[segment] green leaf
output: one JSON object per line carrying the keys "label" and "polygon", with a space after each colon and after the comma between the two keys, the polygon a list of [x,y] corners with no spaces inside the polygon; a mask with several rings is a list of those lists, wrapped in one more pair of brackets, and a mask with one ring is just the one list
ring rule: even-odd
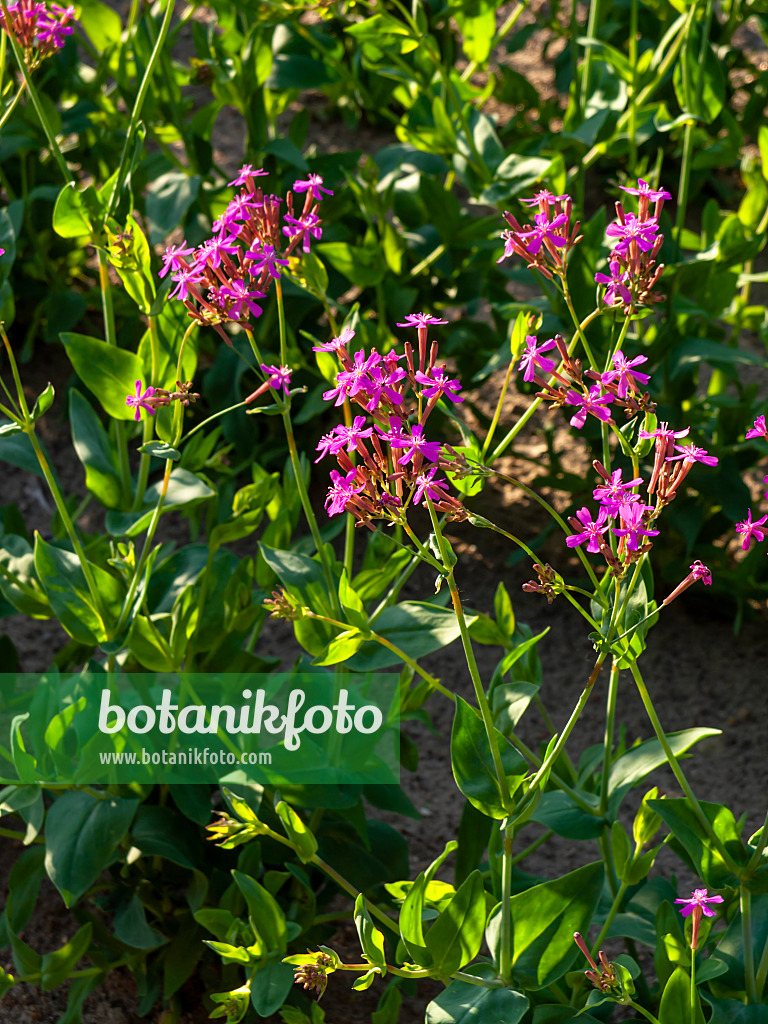
{"label": "green leaf", "polygon": [[163,241],[170,232],[179,225],[199,193],[202,179],[200,175],[188,175],[181,171],[169,171],[153,181],[148,188],[146,198],[146,210],[150,231],[150,244],[154,246]]}
{"label": "green leaf", "polygon": [[101,603],[104,619],[99,611],[89,588],[78,557],[74,553],[47,543],[38,533],[35,538],[34,560],[37,573],[52,608],[64,629],[76,640],[87,645],[99,644],[111,638],[113,629],[121,610],[125,589],[123,582],[93,563],[88,563]]}
{"label": "green leaf", "polygon": [[[527,989],[539,989],[544,988],[573,968],[581,955],[573,940],[573,932],[587,932],[592,921],[602,892],[603,878],[603,867],[601,863],[593,863],[556,879],[535,886],[510,898],[513,927],[512,968],[516,981]],[[496,920],[495,930],[498,935],[499,908],[491,914]],[[488,932],[492,932],[490,918]]]}
{"label": "green leaf", "polygon": [[141,445],[138,449],[139,452],[148,454],[161,459],[177,461],[181,456],[181,452],[177,449],[162,441],[152,440]]}
{"label": "green leaf", "polygon": [[112,46],[119,43],[122,31],[122,22],[118,14],[107,5],[97,0],[81,0],[78,6],[80,12],[79,20],[97,51],[102,54]]}
{"label": "green leaf", "polygon": [[455,971],[469,963],[477,954],[482,943],[486,919],[486,906],[482,874],[476,870],[469,875],[426,934],[426,944],[441,978],[446,979]]}
{"label": "green leaf", "polygon": [[53,952],[45,954],[42,959],[40,984],[43,991],[49,991],[65,982],[77,963],[86,952],[91,942],[93,927],[90,922],[79,929],[68,943],[59,949]]}
{"label": "green leaf", "polygon": [[45,389],[37,398],[30,415],[32,420],[36,422],[39,419],[50,409],[54,401],[55,393],[53,385],[49,382]]}
{"label": "green leaf", "polygon": [[275,811],[282,821],[288,838],[293,845],[296,852],[303,863],[311,862],[317,850],[317,842],[312,832],[296,812],[288,804],[281,800],[275,806]]}
{"label": "green leaf", "polygon": [[[658,739],[654,738],[645,741],[633,747],[614,761],[610,769],[608,788],[610,799],[608,814],[609,818],[614,818],[626,792],[644,779],[653,771],[668,761]],[[667,740],[674,754],[679,757],[699,741],[708,737],[720,734],[721,730],[704,728],[691,728],[680,732],[667,734]]]}
{"label": "green leaf", "polygon": [[83,382],[99,401],[104,409],[111,417],[121,420],[133,420],[135,414],[133,409],[126,404],[126,397],[134,392],[136,381],[142,378],[142,364],[137,355],[97,339],[70,332],[62,332],[60,337],[75,371]]}
{"label": "green leaf", "polygon": [[138,895],[134,893],[128,902],[123,904],[115,914],[113,927],[116,938],[128,946],[135,949],[154,949],[166,942],[167,938],[147,923],[144,905]]}
{"label": "green leaf", "polygon": [[346,568],[342,572],[339,584],[339,599],[348,621],[353,626],[363,631],[368,630],[368,617],[365,612],[365,608],[362,601],[349,582],[347,577]]}
{"label": "green leaf", "polygon": [[[455,714],[451,737],[451,758],[454,777],[459,789],[475,808],[490,817],[501,819],[507,816],[508,810],[504,803],[484,724],[480,717],[464,699],[457,695]],[[508,786],[512,795],[527,772],[527,762],[498,730],[494,729]]]}
{"label": "green leaf", "polygon": [[333,639],[324,652],[313,660],[312,664],[318,666],[328,666],[348,662],[360,649],[364,642],[363,636],[356,630],[346,630]]}
{"label": "green leaf", "polygon": [[682,966],[678,966],[668,980],[663,992],[659,1008],[658,1017],[659,1024],[680,1024],[684,1022],[694,1021],[698,1024],[704,1024],[704,1018],[698,994],[695,995],[695,1017],[691,1013],[691,981],[688,973]]}
{"label": "green leaf", "polygon": [[[589,814],[575,804],[567,794],[561,791],[551,791],[543,794],[535,810],[531,816],[531,820],[539,822],[559,835],[572,839],[586,840],[598,838],[602,833],[605,822],[603,818],[596,814]],[[583,794],[589,800],[592,794]],[[597,810],[597,799],[594,803]]]}
{"label": "green leaf", "polygon": [[[376,620],[375,629],[377,634],[384,637],[415,660],[425,655],[441,649],[457,639],[460,633],[454,612],[425,602],[404,602],[395,606],[386,608]],[[398,664],[397,656],[379,644],[369,640],[349,662],[349,667],[356,672],[376,670]],[[468,626],[474,621],[473,616],[467,616]]]}
{"label": "green leaf", "polygon": [[262,968],[254,975],[251,985],[251,1004],[258,1015],[262,1017],[268,1017],[277,1012],[285,1001],[293,986],[294,976],[291,966],[273,959],[267,961]]}
{"label": "green leaf", "polygon": [[[198,504],[214,496],[216,492],[197,475],[179,466],[172,471],[163,506],[163,513],[175,508],[191,509]],[[146,490],[143,504],[154,506],[144,511],[127,513],[111,511],[107,514],[105,523],[107,531],[114,536],[134,537],[144,531],[152,520],[162,487],[162,481],[158,481]]]}
{"label": "green leaf", "polygon": [[[673,834],[673,845],[688,855],[695,871],[708,888],[721,889],[728,885],[736,884],[735,877],[712,842],[686,798],[647,800],[648,806],[660,816]],[[700,807],[716,835],[737,864],[746,862],[748,855],[740,836],[740,829],[727,806],[700,800]]]}
{"label": "green leaf", "polygon": [[97,414],[83,395],[76,388],[71,388],[69,394],[69,416],[73,445],[78,457],[85,468],[86,486],[99,502],[107,508],[118,508],[122,500],[122,489],[117,461],[117,454]]}
{"label": "green leaf", "polygon": [[131,831],[131,843],[146,856],[160,856],[186,868],[196,868],[201,860],[200,842],[197,830],[189,821],[172,808],[144,804],[137,812]]}
{"label": "green leaf", "polygon": [[237,870],[232,870],[233,877],[247,904],[252,927],[267,949],[285,954],[287,948],[286,925],[285,917],[278,903],[268,891],[251,877]]}
{"label": "green leaf", "polygon": [[99,230],[105,211],[105,207],[94,187],[90,185],[82,190],[77,190],[75,183],[70,183],[62,188],[55,205],[53,215],[53,229],[60,237],[69,238],[88,236]]}
{"label": "green leaf", "polygon": [[364,894],[359,894],[356,899],[354,911],[354,919],[361,945],[365,956],[370,963],[381,968],[382,973],[386,973],[386,956],[384,946],[384,937],[381,931],[374,925],[366,906]]}
{"label": "green leaf", "polygon": [[67,905],[72,906],[90,887],[105,868],[111,863],[115,850],[126,834],[137,809],[138,801],[114,797],[99,799],[87,792],[73,790],[64,793],[57,798],[48,812],[45,834],[46,842],[46,871]]}
{"label": "green leaf", "polygon": [[426,1008],[425,1024],[502,1024],[519,1024],[529,1007],[529,1000],[525,994],[512,988],[497,988],[491,989],[462,981],[452,981]]}
{"label": "green leaf", "polygon": [[339,272],[358,287],[370,287],[380,283],[387,271],[379,248],[354,246],[344,242],[325,242],[315,246],[317,253],[322,256]]}
{"label": "green leaf", "polygon": [[427,947],[423,931],[422,917],[426,884],[426,876],[422,871],[408,891],[400,911],[399,924],[402,938],[410,955],[417,964],[424,967],[429,967],[432,963],[432,957]]}

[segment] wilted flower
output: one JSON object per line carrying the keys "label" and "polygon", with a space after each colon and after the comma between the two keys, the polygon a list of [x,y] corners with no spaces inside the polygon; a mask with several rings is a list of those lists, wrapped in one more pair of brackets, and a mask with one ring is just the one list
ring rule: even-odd
{"label": "wilted flower", "polygon": [[712,578],[710,570],[698,559],[690,567],[690,572],[672,592],[662,601],[662,606],[670,604],[673,600],[694,583],[700,580],[706,585],[712,585]]}

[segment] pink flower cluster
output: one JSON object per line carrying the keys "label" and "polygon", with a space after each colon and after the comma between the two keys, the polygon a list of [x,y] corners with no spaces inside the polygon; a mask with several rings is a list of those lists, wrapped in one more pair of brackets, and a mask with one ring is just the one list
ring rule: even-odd
{"label": "pink flower cluster", "polygon": [[[629,360],[620,349],[613,356],[613,369],[601,374],[591,370],[583,375],[580,361],[572,359],[568,352],[563,338],[559,335],[541,344],[536,337],[528,335],[518,369],[523,371],[523,380],[536,382],[543,390],[537,394],[557,406],[570,405],[579,407],[569,422],[578,430],[584,426],[588,414],[604,422],[613,422],[608,406],[615,403],[632,415],[640,411],[651,411],[655,407],[647,393],[641,393],[641,385],[648,384],[649,376],[637,370],[637,366],[647,361],[647,357],[640,355]],[[556,361],[541,354],[554,348],[558,350],[562,364],[560,370],[556,369]],[[583,381],[584,375],[598,382],[588,387]]]}
{"label": "pink flower cluster", "polygon": [[[329,516],[348,511],[355,515],[357,526],[370,526],[375,518],[399,523],[409,503],[420,504],[427,498],[453,521],[467,518],[462,504],[447,492],[447,481],[438,477],[440,469],[460,469],[459,463],[440,442],[427,439],[425,423],[441,397],[453,403],[462,402],[460,381],[450,377],[444,365],[437,365],[438,342],[427,343],[430,326],[448,323],[426,314],[409,314],[399,327],[417,327],[418,352],[406,341],[403,354],[356,351],[352,356],[348,348],[356,333],[347,327],[329,342],[315,347],[316,351],[334,352],[341,365],[332,388],[323,394],[324,399],[348,410],[353,403],[370,415],[370,422],[365,415],[350,416],[318,441],[316,463],[328,455],[335,455],[340,471],[332,470],[326,505]],[[405,358],[405,367],[398,365]]]}
{"label": "pink flower cluster", "polygon": [[[768,535],[768,513],[753,522],[751,518],[751,510],[749,508],[746,519],[735,525],[736,532],[742,536],[742,549],[745,551],[749,549],[752,540],[759,542],[763,541]],[[746,439],[761,437],[768,441],[768,427],[765,414],[756,418],[752,427],[746,433]],[[763,480],[768,485],[768,475]],[[768,501],[768,490],[764,496]]]}
{"label": "pink flower cluster", "polygon": [[33,0],[15,0],[7,5],[10,22],[6,26],[4,13],[0,12],[0,26],[13,37],[23,50],[27,65],[33,67],[56,50],[63,47],[67,36],[72,34],[74,29],[71,22],[76,20],[77,12],[73,6],[63,7],[54,3],[48,6],[44,3]]}
{"label": "pink flower cluster", "polygon": [[[281,197],[264,194],[255,179],[268,173],[245,164],[229,185],[244,187],[234,197],[223,214],[213,223],[213,235],[195,249],[184,242],[166,249],[159,277],[171,273],[175,286],[170,297],[181,299],[194,321],[214,327],[228,345],[232,345],[221,324],[236,323],[247,326],[251,318],[260,316],[263,309],[257,301],[265,298],[271,282],[280,278],[281,268],[289,265],[289,259],[300,243],[305,254],[310,251],[311,239],[321,238],[321,221],[316,210],[324,194],[333,195],[319,175],[312,174],[304,181],[296,181],[285,199],[286,212],[281,221]],[[305,193],[303,207],[298,214],[294,207],[294,193]]]}
{"label": "pink flower cluster", "polygon": [[506,248],[497,263],[515,254],[524,257],[529,268],[538,270],[549,279],[564,273],[567,255],[582,236],[578,234],[580,221],[571,226],[572,198],[567,195],[556,196],[544,189],[529,200],[521,200],[524,205],[538,208],[539,212],[534,215],[533,222],[521,227],[516,218],[506,210],[503,215],[510,229],[501,233]]}
{"label": "pink flower cluster", "polygon": [[[657,430],[649,432],[640,431],[640,437],[656,438],[656,454],[653,472],[647,490],[649,496],[655,493],[656,505],[645,504],[636,490],[644,481],[639,477],[624,482],[621,468],[609,473],[598,460],[592,464],[602,480],[593,491],[593,497],[600,505],[597,518],[593,519],[588,508],[583,506],[569,521],[575,532],[566,538],[567,547],[576,547],[586,542],[588,553],[602,554],[613,573],[620,576],[629,565],[650,549],[652,542],[645,538],[657,537],[660,531],[652,528],[663,507],[673,499],[680,485],[696,461],[712,466],[717,465],[717,459],[694,445],[675,445],[675,440],[688,434],[690,427],[678,432],[670,431],[665,423]],[[694,581],[701,578],[708,585],[712,579],[705,566],[700,573],[694,564],[691,573],[668,599],[667,603]],[[608,544],[605,535],[610,529],[619,540],[615,553]]]}
{"label": "pink flower cluster", "polygon": [[[658,233],[658,222],[665,200],[673,198],[665,189],[654,189],[640,178],[637,187],[621,187],[623,191],[638,197],[638,214],[626,213],[621,202],[616,203],[617,221],[608,226],[606,233],[612,248],[609,258],[610,276],[600,272],[595,275],[596,282],[607,286],[603,295],[603,303],[621,308],[628,314],[638,305],[649,305],[661,300],[662,296],[652,291],[665,267],[654,262],[662,245],[664,236]],[[654,204],[653,216],[650,212],[651,200]]]}

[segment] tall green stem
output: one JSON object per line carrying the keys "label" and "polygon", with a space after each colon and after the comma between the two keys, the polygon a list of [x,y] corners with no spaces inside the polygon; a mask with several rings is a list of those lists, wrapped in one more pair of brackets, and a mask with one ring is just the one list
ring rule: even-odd
{"label": "tall green stem", "polygon": [[115,212],[127,171],[130,152],[134,137],[140,120],[141,112],[149,87],[154,70],[167,36],[176,0],[166,0],[166,6],[165,13],[159,34],[149,60],[135,101],[118,168],[118,172],[114,183],[105,215],[104,221]]}
{"label": "tall green stem", "polygon": [[669,764],[703,829],[730,871],[735,874],[739,874],[739,869],[730,856],[704,813],[689,784],[670,745],[662,727],[639,669],[633,660],[629,666],[642,701],[660,744]]}
{"label": "tall green stem", "polygon": [[[112,301],[112,288],[109,278],[107,256],[105,250],[99,245],[97,249],[105,338],[106,344],[117,347],[117,342],[114,309]],[[114,426],[117,444],[119,468],[124,500],[130,500],[132,487],[125,424],[122,420],[114,420]]]}
{"label": "tall green stem", "polygon": [[739,888],[742,940],[744,953],[745,973],[745,985],[748,1002],[754,1005],[758,1002],[752,929],[751,898],[751,892],[745,884],[741,884]]}

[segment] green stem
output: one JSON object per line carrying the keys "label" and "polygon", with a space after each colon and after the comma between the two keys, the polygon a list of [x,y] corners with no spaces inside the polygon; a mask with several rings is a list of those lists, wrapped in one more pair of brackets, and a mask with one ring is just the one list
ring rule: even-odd
{"label": "green stem", "polygon": [[758,965],[755,982],[756,999],[758,1003],[762,1002],[766,981],[768,974],[768,941],[767,939]]}
{"label": "green stem", "polygon": [[698,1000],[696,992],[696,984],[695,980],[696,966],[696,950],[692,948],[691,955],[690,990],[690,1024],[697,1024],[697,1012]]}
{"label": "green stem", "polygon": [[[102,299],[102,309],[104,324],[105,340],[108,345],[117,347],[117,342],[111,283],[109,279],[107,255],[102,247],[98,245],[97,250],[99,270],[100,287]],[[131,478],[125,424],[122,420],[114,420],[114,427],[116,436],[121,483],[124,498],[128,499],[131,494]]]}
{"label": "green stem", "polygon": [[[131,511],[137,511],[141,508],[148,480],[152,456],[147,452],[142,452],[140,461],[136,491]],[[151,352],[151,382],[157,386],[161,386],[158,380],[159,368],[159,339],[156,316],[149,316],[149,332]],[[151,441],[154,433],[154,417],[148,415],[144,421],[142,441],[144,445]]]}
{"label": "green stem", "polygon": [[757,1004],[758,1002],[752,929],[751,898],[751,892],[745,884],[740,884],[739,889],[742,939],[744,954],[745,970],[745,985],[748,1003]]}
{"label": "green stem", "polygon": [[[359,894],[358,890],[337,871],[319,856],[314,855],[311,862],[318,866],[355,900]],[[396,935],[401,936],[398,924],[375,904],[366,898],[366,906],[368,911]]]}
{"label": "green stem", "polygon": [[505,829],[502,856],[502,883],[501,918],[499,960],[499,974],[505,985],[509,985],[511,981],[512,969],[512,954],[511,943],[512,937],[510,902],[511,895],[512,865],[512,854],[514,834],[512,825],[508,824]]}
{"label": "green stem", "polygon": [[166,9],[160,31],[149,60],[135,101],[119,164],[118,171],[104,218],[104,223],[115,212],[127,170],[129,156],[135,134],[139,123],[141,112],[155,67],[168,33],[175,4],[175,0],[166,0]]}
{"label": "green stem", "polygon": [[555,834],[552,830],[548,830],[540,836],[521,851],[511,858],[511,864],[514,865],[521,862]]}
{"label": "green stem", "polygon": [[594,943],[591,951],[593,958],[597,955],[607,934],[611,924],[621,905],[622,900],[628,886],[627,881],[622,881],[619,888],[614,897],[611,907],[604,923]]}
{"label": "green stem", "polygon": [[502,407],[509,385],[514,366],[515,360],[511,358],[498,400],[493,418],[487,433],[480,455],[480,461],[484,461],[500,418]]}
{"label": "green stem", "polygon": [[5,109],[0,120],[0,130],[1,132],[6,123],[11,116],[22,96],[27,82],[22,82],[13,99],[9,105]]}
{"label": "green stem", "polygon": [[[565,274],[563,273],[562,281],[563,287],[563,295],[575,326],[577,335],[581,341],[590,364],[591,368],[597,370],[597,363],[587,341],[582,324],[579,320],[572,301]],[[597,0],[593,0],[593,5],[596,1]]]}
{"label": "green stem", "polygon": [[628,998],[627,1004],[653,1024],[659,1024],[658,1018],[653,1015],[639,1004]]}
{"label": "green stem", "polygon": [[608,791],[610,771],[613,755],[614,726],[618,692],[619,670],[615,659],[612,664],[609,680],[609,685],[606,710],[606,720],[604,734],[603,768],[601,782],[600,810],[603,815],[607,812],[609,794]]}
{"label": "green stem", "polygon": [[427,493],[427,502],[434,531],[442,559],[457,621],[467,664],[473,684],[476,699],[485,728],[496,773],[502,802],[505,809],[511,813],[513,806],[502,762],[491,710],[486,697],[480,676],[453,571],[453,563],[455,559],[448,549],[431,499]]}
{"label": "green stem", "polygon": [[660,744],[675,776],[708,838],[716,849],[729,870],[738,875],[740,869],[733,861],[703,811],[689,784],[669,743],[662,727],[639,669],[633,660],[629,666],[642,701]]}
{"label": "green stem", "polygon": [[[65,180],[68,184],[74,181],[62,154],[51,126],[33,83],[20,48],[13,34],[9,32],[7,36],[13,50],[15,58],[30,97],[46,136],[53,156]],[[6,25],[10,25],[11,21],[6,0],[0,0],[0,4]]]}

